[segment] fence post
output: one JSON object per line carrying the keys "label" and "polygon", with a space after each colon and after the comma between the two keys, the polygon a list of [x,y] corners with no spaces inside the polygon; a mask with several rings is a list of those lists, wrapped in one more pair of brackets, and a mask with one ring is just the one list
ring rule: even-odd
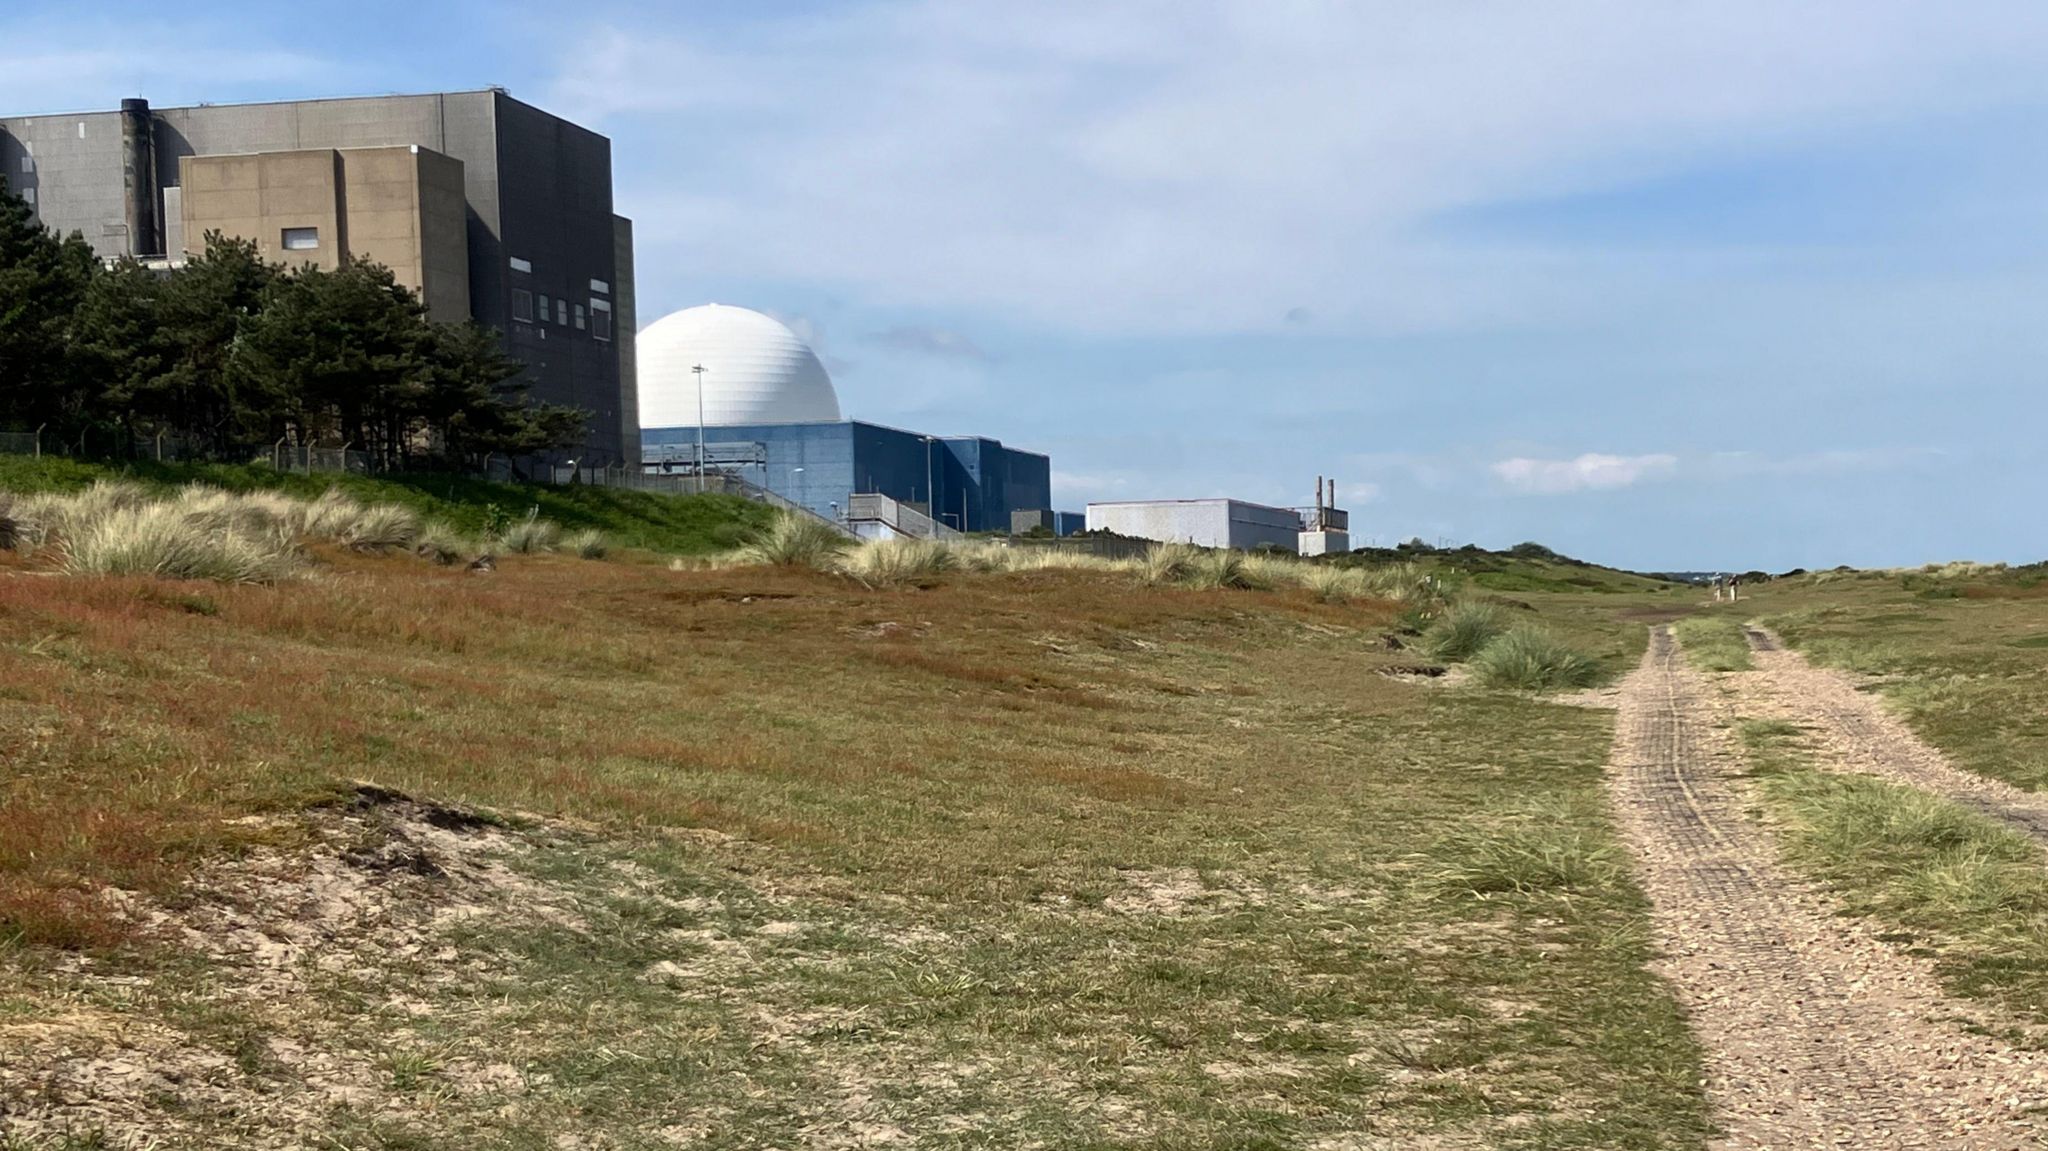
{"label": "fence post", "polygon": [[155,457],[157,462],[161,463],[163,460],[163,451],[162,447],[163,443],[164,432],[160,429],[155,438]]}
{"label": "fence post", "polygon": [[34,434],[34,457],[39,459],[41,455],[40,446],[41,435],[47,427],[46,423],[39,425]]}

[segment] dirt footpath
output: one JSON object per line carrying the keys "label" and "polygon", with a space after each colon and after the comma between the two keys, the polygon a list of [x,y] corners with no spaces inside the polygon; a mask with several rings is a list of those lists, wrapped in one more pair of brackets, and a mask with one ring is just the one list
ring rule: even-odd
{"label": "dirt footpath", "polygon": [[2048,794],[2027,792],[1954,766],[1938,751],[1920,739],[1900,719],[1885,710],[1880,699],[1859,689],[1853,679],[1835,670],[1816,667],[1796,652],[1788,651],[1769,631],[1753,626],[1746,630],[1756,670],[1723,679],[1736,693],[1746,716],[1792,722],[1808,729],[1823,763],[1831,768],[1867,774],[1942,795],[2048,842]]}
{"label": "dirt footpath", "polygon": [[1688,1008],[1708,1059],[1710,1095],[1726,1133],[1721,1148],[2027,1148],[2048,1146],[2048,1121],[2029,1113],[2048,1101],[2048,1060],[1983,1035],[1984,1010],[1943,996],[1929,966],[1880,941],[1859,921],[1841,918],[1826,900],[1777,866],[1770,834],[1748,814],[1741,755],[1718,723],[1733,715],[1700,676],[1685,666],[1668,629],[1658,628],[1641,666],[1621,685],[1617,740],[1609,771],[1620,824],[1638,860],[1664,959],[1661,969]]}

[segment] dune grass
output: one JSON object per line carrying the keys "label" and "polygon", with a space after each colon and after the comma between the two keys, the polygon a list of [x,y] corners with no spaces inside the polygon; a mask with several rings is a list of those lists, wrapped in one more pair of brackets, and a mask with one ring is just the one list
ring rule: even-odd
{"label": "dune grass", "polygon": [[[227,582],[275,582],[311,571],[306,545],[323,543],[360,553],[409,553],[445,564],[464,563],[488,550],[536,553],[555,550],[562,542],[560,528],[532,511],[483,544],[443,522],[424,518],[407,506],[362,503],[334,488],[304,500],[276,491],[235,492],[200,484],[164,491],[133,483],[99,480],[75,492],[0,493],[0,533],[17,556],[36,563],[54,559],[57,567],[74,575],[148,575],[173,579],[206,579]],[[588,558],[603,558],[610,545],[601,533],[585,529],[574,536],[569,549]]]}
{"label": "dune grass", "polygon": [[750,540],[729,554],[729,561],[735,564],[798,567],[822,571],[832,569],[853,542],[830,525],[811,517],[781,511],[768,521]]}
{"label": "dune grass", "polygon": [[25,495],[46,492],[69,495],[102,481],[118,481],[163,496],[196,483],[240,495],[271,493],[299,502],[318,499],[331,489],[361,505],[395,505],[409,509],[424,521],[440,522],[468,539],[485,539],[531,508],[566,532],[588,529],[603,532],[612,547],[703,557],[735,548],[775,514],[767,505],[725,494],[677,495],[596,486],[499,483],[456,474],[427,473],[373,476],[281,473],[265,465],[127,463],[93,464],[53,457],[0,456],[0,490]]}
{"label": "dune grass", "polygon": [[1602,678],[1603,670],[1598,662],[1547,631],[1534,626],[1520,625],[1501,633],[1469,660],[1475,677],[1485,686],[1530,691],[1577,689],[1592,686]]}
{"label": "dune grass", "polygon": [[555,551],[561,539],[561,528],[552,522],[539,518],[539,509],[535,506],[525,516],[510,523],[498,535],[495,542],[503,551],[526,554],[543,553]]}
{"label": "dune grass", "polygon": [[1502,607],[1484,600],[1466,599],[1452,604],[1424,635],[1423,647],[1436,658],[1461,663],[1472,658],[1508,629],[1508,615]]}
{"label": "dune grass", "polygon": [[218,526],[193,518],[171,503],[147,503],[138,505],[110,507],[74,517],[62,528],[62,570],[73,575],[143,575],[182,580],[210,580],[232,583],[268,583],[296,576],[304,566],[289,535],[280,530],[251,530],[236,526]]}
{"label": "dune grass", "polygon": [[866,542],[841,554],[837,569],[870,586],[902,586],[926,583],[963,565],[955,549],[942,542],[929,540],[901,539]]}
{"label": "dune grass", "polygon": [[583,529],[566,534],[561,541],[561,547],[567,551],[572,552],[581,558],[594,560],[606,558],[610,551],[610,542],[603,533],[594,529]]}

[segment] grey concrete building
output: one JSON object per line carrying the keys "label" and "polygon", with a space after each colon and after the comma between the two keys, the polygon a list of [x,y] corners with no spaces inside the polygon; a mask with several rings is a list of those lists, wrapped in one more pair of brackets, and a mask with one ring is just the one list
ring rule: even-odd
{"label": "grey concrete building", "polygon": [[637,464],[631,222],[613,213],[610,140],[492,89],[473,92],[153,109],[143,100],[125,100],[118,111],[0,118],[0,173],[52,229],[81,233],[102,257],[180,260],[212,229],[252,239],[271,258],[329,266],[350,257],[376,258],[422,295],[436,319],[472,317],[503,332],[508,350],[528,364],[534,398],[586,409],[591,425],[581,460],[588,465]]}
{"label": "grey concrete building", "polygon": [[1305,522],[1300,511],[1225,498],[1204,499],[1091,502],[1086,507],[1086,530],[1109,531],[1126,536],[1163,542],[1190,543],[1201,547],[1242,549],[1273,548],[1296,552]]}

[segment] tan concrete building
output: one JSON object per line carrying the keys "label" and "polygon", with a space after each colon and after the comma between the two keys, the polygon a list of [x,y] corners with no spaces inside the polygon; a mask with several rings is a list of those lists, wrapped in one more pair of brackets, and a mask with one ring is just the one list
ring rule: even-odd
{"label": "tan concrete building", "polygon": [[469,261],[463,164],[419,145],[395,147],[293,150],[234,155],[188,155],[180,158],[180,187],[167,189],[170,255],[175,258],[203,250],[205,234],[212,232],[254,241],[265,260],[333,270],[349,259],[370,260],[390,267],[396,280],[421,296],[434,320],[448,322],[470,319]]}
{"label": "tan concrete building", "polygon": [[[134,258],[177,265],[212,226],[254,239],[270,259],[337,266],[345,253],[377,259],[423,293],[436,319],[474,319],[499,331],[505,351],[524,362],[531,398],[588,413],[586,442],[568,454],[591,466],[643,463],[636,416],[634,300],[631,222],[614,213],[611,143],[605,137],[492,90],[155,109],[140,96],[105,111],[0,117],[0,170],[45,226],[63,235],[77,230],[103,259]],[[195,171],[190,219],[183,208],[188,159],[224,161],[225,167]]]}

